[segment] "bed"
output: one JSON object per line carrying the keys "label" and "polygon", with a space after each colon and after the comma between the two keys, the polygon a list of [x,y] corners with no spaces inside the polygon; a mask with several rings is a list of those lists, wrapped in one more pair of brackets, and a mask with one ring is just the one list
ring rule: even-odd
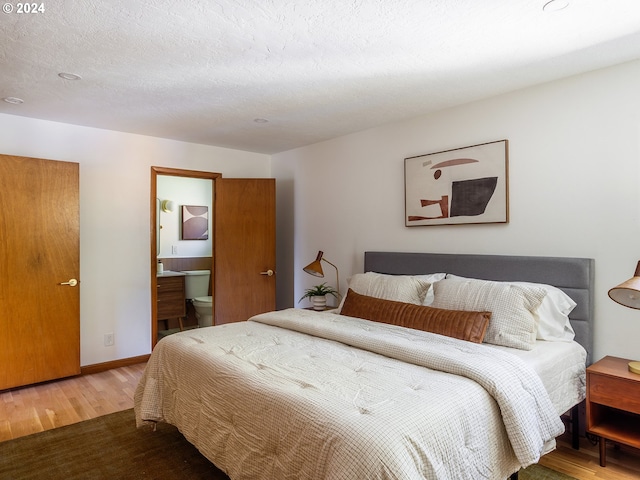
{"label": "bed", "polygon": [[[258,315],[249,321],[193,330],[167,337],[157,344],[134,396],[137,426],[163,421],[177,426],[187,439],[233,480],[254,478],[329,479],[505,479],[555,448],[555,438],[565,430],[559,415],[577,406],[584,398],[585,368],[592,350],[593,276],[594,263],[592,259],[382,252],[365,252],[364,273],[354,275],[338,313],[290,309]],[[515,301],[534,309],[536,326],[541,328],[542,304],[552,296],[550,289],[576,303],[567,316],[573,340],[561,329],[547,334],[564,336],[557,341],[538,340],[536,334],[510,325],[496,329]],[[502,295],[517,296],[507,307],[469,309],[467,302],[487,301],[479,292],[491,292],[490,303]]]}

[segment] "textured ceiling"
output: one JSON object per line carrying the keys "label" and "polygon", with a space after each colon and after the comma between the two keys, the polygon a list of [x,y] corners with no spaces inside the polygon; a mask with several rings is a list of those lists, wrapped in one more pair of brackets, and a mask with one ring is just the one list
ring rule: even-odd
{"label": "textured ceiling", "polygon": [[[572,0],[567,8],[554,12],[542,12],[546,0],[62,0],[44,0],[44,13],[19,14],[13,1],[14,12],[0,14],[0,97],[17,97],[25,101],[18,105],[0,102],[0,113],[24,116],[265,153],[278,152],[563,77],[640,58],[640,0]],[[58,72],[78,73],[83,79],[75,81],[60,79]]]}

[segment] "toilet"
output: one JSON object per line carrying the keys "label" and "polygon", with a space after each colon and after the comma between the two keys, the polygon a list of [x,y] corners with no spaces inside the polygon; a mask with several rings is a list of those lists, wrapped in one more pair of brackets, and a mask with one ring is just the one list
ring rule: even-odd
{"label": "toilet", "polygon": [[185,274],[185,298],[192,303],[195,309],[195,314],[199,327],[213,326],[212,296],[208,296],[210,275],[210,270],[189,270],[181,272]]}

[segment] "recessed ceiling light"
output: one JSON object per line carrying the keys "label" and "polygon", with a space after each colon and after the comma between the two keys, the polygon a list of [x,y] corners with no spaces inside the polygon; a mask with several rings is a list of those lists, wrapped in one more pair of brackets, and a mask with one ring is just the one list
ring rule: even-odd
{"label": "recessed ceiling light", "polygon": [[3,100],[4,101],[7,103],[14,104],[16,105],[24,103],[24,100],[16,97],[4,97]]}
{"label": "recessed ceiling light", "polygon": [[549,0],[543,7],[543,11],[548,12],[552,12],[559,11],[564,9],[569,6],[569,1],[567,0]]}
{"label": "recessed ceiling light", "polygon": [[268,120],[264,118],[255,118],[253,121],[256,123],[268,123]]}
{"label": "recessed ceiling light", "polygon": [[76,74],[62,72],[58,74],[59,77],[64,79],[67,80],[79,80],[82,78],[81,76]]}

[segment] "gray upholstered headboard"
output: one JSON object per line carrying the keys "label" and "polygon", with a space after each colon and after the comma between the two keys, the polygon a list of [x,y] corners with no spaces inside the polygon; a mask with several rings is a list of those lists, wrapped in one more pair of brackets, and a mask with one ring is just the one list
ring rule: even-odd
{"label": "gray upholstered headboard", "polygon": [[364,271],[400,275],[412,275],[441,272],[474,278],[498,281],[520,281],[542,283],[558,287],[570,296],[577,304],[569,317],[576,334],[575,340],[585,348],[588,354],[587,365],[591,363],[593,343],[594,260],[585,258],[509,256],[496,255],[444,254],[389,252],[365,252]]}

